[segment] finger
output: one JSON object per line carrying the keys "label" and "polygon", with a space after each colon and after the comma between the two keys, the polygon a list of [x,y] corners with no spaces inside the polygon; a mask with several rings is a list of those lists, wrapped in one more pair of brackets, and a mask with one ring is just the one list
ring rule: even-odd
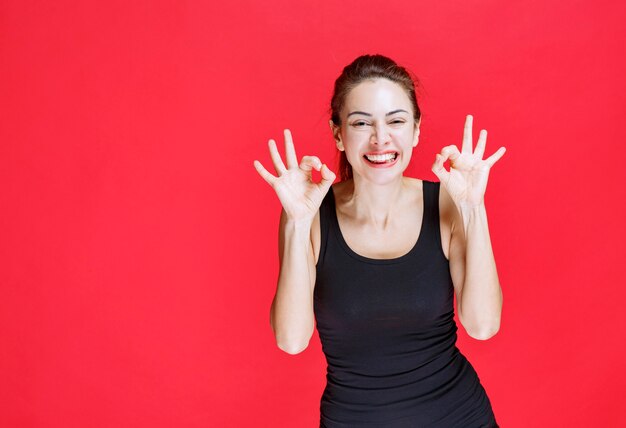
{"label": "finger", "polygon": [[462,152],[472,154],[472,135],[473,115],[467,115],[466,118],[464,129],[462,148]]}
{"label": "finger", "polygon": [[285,149],[285,153],[287,165],[288,168],[294,168],[298,166],[298,162],[292,137],[290,129],[284,129]]}
{"label": "finger", "polygon": [[487,131],[483,129],[482,131],[481,129],[474,154],[480,159],[482,159],[485,150],[487,135]]}
{"label": "finger", "polygon": [[274,183],[277,178],[267,171],[263,166],[258,160],[254,160],[254,166],[257,171],[261,176],[267,182],[273,187]]}
{"label": "finger", "polygon": [[275,168],[278,175],[282,175],[286,170],[285,166],[281,158],[277,148],[276,143],[273,139],[270,139],[268,145],[269,143],[270,154]]}
{"label": "finger", "polygon": [[447,146],[442,149],[441,154],[443,157],[445,163],[445,160],[450,159],[451,161],[455,161],[461,154],[459,151],[458,147],[454,145],[449,145],[451,146]]}
{"label": "finger", "polygon": [[308,172],[309,172],[314,168],[319,171],[321,169],[322,165],[321,161],[320,160],[317,156],[303,156],[302,160],[300,164],[300,168]]}
{"label": "finger", "polygon": [[431,168],[431,169],[439,179],[442,182],[446,183],[448,179],[449,172],[445,170],[444,165],[446,159],[442,154],[437,154],[436,159]]}
{"label": "finger", "polygon": [[484,161],[491,167],[503,156],[506,151],[506,147],[500,147],[500,149]]}
{"label": "finger", "polygon": [[323,164],[320,170],[321,175],[322,179],[318,184],[324,192],[328,190],[336,178],[336,174],[328,168],[326,164]]}

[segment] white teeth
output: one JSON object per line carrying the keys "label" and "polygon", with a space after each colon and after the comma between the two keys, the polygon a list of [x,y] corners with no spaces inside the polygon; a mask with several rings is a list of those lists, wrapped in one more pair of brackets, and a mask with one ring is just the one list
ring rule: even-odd
{"label": "white teeth", "polygon": [[396,155],[396,153],[388,153],[390,154],[378,155],[365,155],[369,161],[377,161],[379,162],[382,161],[386,161],[390,160],[395,159]]}

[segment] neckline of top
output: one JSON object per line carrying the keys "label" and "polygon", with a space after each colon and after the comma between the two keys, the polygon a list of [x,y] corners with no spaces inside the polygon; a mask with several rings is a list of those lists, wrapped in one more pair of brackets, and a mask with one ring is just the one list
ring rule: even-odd
{"label": "neckline of top", "polygon": [[348,255],[360,261],[371,264],[377,264],[382,265],[400,263],[405,261],[411,257],[416,251],[418,247],[425,238],[423,238],[425,232],[426,216],[429,211],[428,200],[425,187],[428,185],[426,180],[422,180],[423,210],[420,229],[418,237],[414,244],[408,252],[400,256],[388,259],[372,258],[361,255],[352,249],[347,243],[340,228],[336,208],[334,191],[331,185],[330,189],[331,197],[331,207],[332,221],[335,227],[337,237],[342,247]]}

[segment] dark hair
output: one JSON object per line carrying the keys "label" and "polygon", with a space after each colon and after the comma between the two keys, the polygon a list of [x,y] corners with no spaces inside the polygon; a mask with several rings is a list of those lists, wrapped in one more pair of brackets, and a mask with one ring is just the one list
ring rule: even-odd
{"label": "dark hair", "polygon": [[[344,106],[346,97],[352,89],[365,80],[380,78],[385,78],[400,85],[406,92],[413,107],[415,122],[419,121],[421,117],[421,112],[417,102],[415,86],[419,85],[419,81],[412,73],[389,58],[378,54],[373,55],[363,55],[358,57],[350,64],[345,67],[340,75],[335,81],[333,94],[331,100],[330,112],[332,121],[336,125],[341,125],[340,112]],[[340,151],[339,172],[342,181],[352,179],[352,168],[347,159],[345,151]]]}

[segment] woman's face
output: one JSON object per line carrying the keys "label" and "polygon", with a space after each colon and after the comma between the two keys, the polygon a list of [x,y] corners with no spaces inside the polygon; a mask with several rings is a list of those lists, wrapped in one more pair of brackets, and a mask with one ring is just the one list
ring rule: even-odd
{"label": "woman's face", "polygon": [[347,95],[341,117],[342,124],[339,128],[331,124],[338,149],[345,150],[347,159],[353,168],[353,173],[378,184],[383,184],[402,174],[407,167],[411,158],[413,148],[418,144],[419,124],[415,123],[412,105],[404,89],[398,84],[383,78],[361,82]]}

